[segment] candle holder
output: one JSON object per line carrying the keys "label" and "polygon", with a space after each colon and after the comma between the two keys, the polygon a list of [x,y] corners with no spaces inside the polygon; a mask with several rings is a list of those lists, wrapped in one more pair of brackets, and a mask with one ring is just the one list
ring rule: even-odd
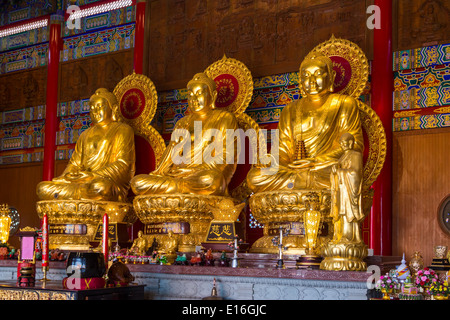
{"label": "candle holder", "polygon": [[39,280],[43,282],[47,282],[51,281],[51,280],[47,278],[47,275],[49,268],[48,266],[43,266],[42,268],[43,274],[43,278]]}
{"label": "candle holder", "polygon": [[283,251],[288,249],[287,248],[283,246],[283,237],[288,236],[290,232],[290,230],[288,227],[283,233],[283,228],[281,225],[279,228],[279,236],[275,236],[272,240],[273,245],[277,247],[278,247],[278,260],[276,266],[277,269],[283,269],[285,268],[283,258]]}
{"label": "candle holder", "polygon": [[234,242],[228,244],[228,246],[232,251],[233,249],[233,254],[231,267],[235,268],[239,267],[239,259],[238,254],[239,246],[242,242],[237,235],[235,235],[234,240]]}

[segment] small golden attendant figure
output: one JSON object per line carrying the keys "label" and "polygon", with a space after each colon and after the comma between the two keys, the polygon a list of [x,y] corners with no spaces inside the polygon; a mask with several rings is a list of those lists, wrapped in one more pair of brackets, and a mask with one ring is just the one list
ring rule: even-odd
{"label": "small golden attendant figure", "polygon": [[74,152],[62,175],[50,181],[40,182],[37,187],[37,194],[40,200],[97,200],[125,202],[129,188],[129,181],[134,176],[135,166],[134,131],[130,126],[117,120],[114,114],[114,109],[118,104],[114,94],[102,88],[97,90],[90,98],[90,114],[92,122],[92,126],[81,134],[76,144]]}
{"label": "small golden attendant figure", "polygon": [[344,153],[337,164],[332,167],[331,181],[332,187],[332,206],[330,215],[333,217],[334,227],[334,236],[333,241],[337,243],[342,241],[362,243],[361,237],[360,224],[365,218],[362,208],[362,196],[363,158],[361,153],[354,150],[355,144],[354,137],[348,133],[344,133],[339,140]]}

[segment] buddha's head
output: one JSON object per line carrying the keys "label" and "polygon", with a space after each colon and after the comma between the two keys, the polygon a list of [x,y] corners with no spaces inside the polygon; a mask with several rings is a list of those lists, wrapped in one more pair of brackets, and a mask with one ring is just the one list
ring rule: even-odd
{"label": "buddha's head", "polygon": [[90,113],[91,119],[94,124],[106,124],[112,121],[116,121],[116,117],[114,115],[114,110],[118,104],[117,100],[114,94],[103,88],[99,88],[90,98]]}
{"label": "buddha's head", "polygon": [[315,54],[305,58],[300,67],[300,90],[303,96],[325,95],[334,91],[334,85],[335,73],[331,59],[325,55]]}
{"label": "buddha's head", "polygon": [[353,149],[355,143],[355,139],[353,135],[350,133],[345,133],[343,134],[342,134],[339,140],[340,145],[343,150],[345,151]]}
{"label": "buddha's head", "polygon": [[215,108],[215,101],[217,97],[217,93],[216,86],[215,82],[204,73],[197,73],[192,80],[188,82],[187,86],[188,94],[188,104],[191,111],[195,113],[203,113]]}

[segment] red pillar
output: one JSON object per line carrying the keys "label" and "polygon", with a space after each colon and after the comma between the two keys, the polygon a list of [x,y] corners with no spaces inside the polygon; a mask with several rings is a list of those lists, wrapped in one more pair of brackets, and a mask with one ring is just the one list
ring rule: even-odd
{"label": "red pillar", "polygon": [[134,61],[134,69],[135,73],[139,74],[143,74],[143,56],[144,46],[145,24],[145,20],[146,0],[136,0],[136,15],[135,28]]}
{"label": "red pillar", "polygon": [[56,133],[58,126],[57,108],[58,100],[58,78],[61,43],[61,21],[64,17],[57,16],[53,16],[50,18],[49,39],[49,48],[47,74],[46,111],[44,149],[43,172],[43,181],[50,181],[54,176],[55,153],[56,149]]}
{"label": "red pillar", "polygon": [[393,80],[392,51],[392,0],[375,0],[375,4],[380,8],[381,22],[381,29],[374,29],[374,55],[372,67],[372,107],[381,119],[386,133],[387,143],[387,154],[384,166],[378,178],[373,187],[375,191],[373,205],[370,217],[370,242],[369,247],[373,249],[375,255],[381,255],[388,256],[392,254],[392,233],[391,235],[392,219],[392,110]]}
{"label": "red pillar", "polygon": [[[145,35],[145,22],[146,0],[136,0],[136,7],[135,35],[134,44],[133,67],[135,74],[143,74],[144,39]],[[153,151],[148,142],[142,137],[135,135],[136,165],[136,174],[147,174],[155,169],[155,160]],[[143,229],[143,224],[138,220],[128,231],[130,240],[137,238],[138,231]]]}

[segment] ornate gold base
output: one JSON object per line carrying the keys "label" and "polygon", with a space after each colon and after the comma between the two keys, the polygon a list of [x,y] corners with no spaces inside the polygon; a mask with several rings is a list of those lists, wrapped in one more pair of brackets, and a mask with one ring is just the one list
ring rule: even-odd
{"label": "ornate gold base", "polygon": [[83,200],[47,200],[37,202],[36,207],[38,215],[41,219],[46,213],[49,221],[49,250],[56,249],[74,251],[88,250],[90,246],[89,242],[92,241],[98,224],[101,223],[104,213],[108,213],[110,224],[125,222],[128,225],[132,225],[137,219],[132,206],[130,203],[125,203],[105,201]]}
{"label": "ornate gold base", "polygon": [[368,253],[367,246],[363,242],[359,243],[355,243],[346,241],[336,243],[330,242],[324,247],[324,259],[320,265],[320,269],[324,270],[335,271],[367,271],[367,264],[363,260],[367,257]]}
{"label": "ornate gold base", "polygon": [[307,246],[303,221],[304,213],[306,209],[305,202],[306,197],[312,193],[316,194],[320,204],[320,212],[324,218],[322,219],[323,223],[317,239],[316,248],[320,247],[322,243],[325,243],[331,239],[333,230],[331,222],[329,218],[325,218],[329,215],[330,201],[330,192],[325,190],[297,190],[293,191],[262,192],[253,194],[248,201],[253,215],[260,223],[264,224],[264,236],[257,240],[252,246],[250,250],[251,253],[263,253],[278,254],[278,248],[273,245],[272,241],[273,237],[277,236],[279,231],[279,226],[290,230],[290,234],[283,238],[283,246],[289,248],[283,253],[290,255],[305,255]]}
{"label": "ornate gold base", "polygon": [[49,249],[51,250],[58,249],[66,251],[86,251],[91,248],[90,243],[92,235],[53,235],[49,234]]}
{"label": "ornate gold base", "polygon": [[[181,222],[189,223],[189,233],[177,235],[179,240],[178,251],[187,253],[195,251],[196,246],[200,245],[205,239],[209,225],[213,218],[211,211],[211,207],[217,207],[220,202],[225,199],[229,199],[228,197],[205,195],[181,194],[155,194],[153,195],[144,195],[135,197],[133,204],[135,212],[141,221],[145,224]],[[154,237],[157,237],[157,241],[164,241],[164,237],[157,233],[145,234],[150,246]]]}

